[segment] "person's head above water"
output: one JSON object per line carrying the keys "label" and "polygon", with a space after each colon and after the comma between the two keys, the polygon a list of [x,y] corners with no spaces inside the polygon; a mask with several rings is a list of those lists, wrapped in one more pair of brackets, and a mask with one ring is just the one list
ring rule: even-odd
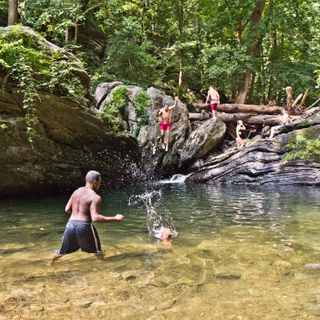
{"label": "person's head above water", "polygon": [[160,239],[161,241],[171,239],[173,235],[171,229],[167,228],[163,228],[163,229],[160,235]]}
{"label": "person's head above water", "polygon": [[86,184],[86,185],[91,187],[92,189],[97,190],[100,188],[101,180],[101,174],[99,172],[92,170],[87,173],[85,178]]}

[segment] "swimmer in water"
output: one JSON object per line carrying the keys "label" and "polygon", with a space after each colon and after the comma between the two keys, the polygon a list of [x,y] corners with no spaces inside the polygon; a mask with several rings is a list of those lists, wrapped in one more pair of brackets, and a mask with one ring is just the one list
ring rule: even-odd
{"label": "swimmer in water", "polygon": [[158,230],[155,230],[152,232],[154,237],[155,238],[165,244],[171,244],[171,241],[174,235],[174,232],[168,227],[161,226]]}
{"label": "swimmer in water", "polygon": [[171,229],[167,228],[163,228],[161,233],[160,234],[160,241],[161,241],[165,244],[170,244],[172,239],[173,234],[172,233]]}

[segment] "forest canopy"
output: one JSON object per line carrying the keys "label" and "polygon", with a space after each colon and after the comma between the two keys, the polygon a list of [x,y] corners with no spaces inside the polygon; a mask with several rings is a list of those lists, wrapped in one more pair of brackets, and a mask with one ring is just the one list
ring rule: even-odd
{"label": "forest canopy", "polygon": [[0,0],[0,22],[4,25],[4,17],[8,12],[8,2],[15,2],[18,6],[17,22],[31,27],[56,44],[67,48],[77,54],[86,64],[95,84],[105,80],[121,80],[142,85],[154,85],[173,93],[181,93],[190,100],[195,96],[201,96],[210,84],[218,88],[225,98],[230,101],[264,104],[283,104],[285,100],[285,87],[292,86],[296,95],[308,89],[310,103],[319,96],[320,76],[320,5],[312,0],[215,0],[131,0],[44,0],[6,1]]}

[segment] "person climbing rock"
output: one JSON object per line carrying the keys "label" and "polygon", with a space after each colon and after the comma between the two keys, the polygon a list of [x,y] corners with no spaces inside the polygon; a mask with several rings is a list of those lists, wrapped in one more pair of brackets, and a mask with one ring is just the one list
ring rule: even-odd
{"label": "person climbing rock", "polygon": [[210,86],[207,95],[206,104],[208,104],[210,100],[210,105],[212,113],[212,116],[214,120],[217,117],[216,112],[217,107],[220,103],[220,98],[219,94],[216,89],[212,86]]}
{"label": "person climbing rock", "polygon": [[116,222],[120,222],[124,220],[124,215],[118,214],[112,217],[108,217],[101,214],[101,197],[95,193],[100,188],[101,180],[101,176],[99,172],[93,170],[88,172],[85,178],[86,183],[84,187],[81,187],[74,191],[69,200],[64,210],[71,215],[69,220],[65,228],[60,249],[53,257],[51,263],[53,263],[64,255],[72,253],[80,249],[85,252],[89,253],[93,253],[99,258],[103,257],[103,253],[98,234],[91,222],[103,223]]}
{"label": "person climbing rock", "polygon": [[244,141],[242,137],[243,131],[247,129],[246,128],[244,125],[242,120],[238,120],[237,122],[236,131],[236,143],[238,148],[242,148],[244,145]]}
{"label": "person climbing rock", "polygon": [[[166,105],[168,104],[164,104],[163,108],[161,108],[158,112],[158,114],[161,118],[160,126],[161,142],[161,146],[163,150],[164,148],[167,152],[169,148],[170,138],[170,131],[171,127],[170,118],[170,111],[177,106],[179,98],[176,95],[175,99],[175,103],[171,106]],[[166,142],[164,141],[165,137],[165,132],[166,134]]]}
{"label": "person climbing rock", "polygon": [[279,130],[293,121],[292,120],[289,115],[287,110],[284,107],[281,111],[281,116],[280,114],[279,119],[281,124],[280,125],[271,127],[269,139],[273,139],[274,136],[279,133]]}

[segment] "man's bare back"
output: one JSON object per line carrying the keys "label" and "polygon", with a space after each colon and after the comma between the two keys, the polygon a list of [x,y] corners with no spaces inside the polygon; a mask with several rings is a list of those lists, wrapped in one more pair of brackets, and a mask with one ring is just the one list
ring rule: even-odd
{"label": "man's bare back", "polygon": [[218,93],[215,89],[211,88],[208,91],[208,101],[213,99],[215,99],[219,101],[220,99],[220,97]]}
{"label": "man's bare back", "polygon": [[91,222],[92,220],[91,214],[90,211],[90,207],[94,201],[95,203],[100,200],[98,199],[100,198],[93,189],[85,187],[80,187],[73,193],[68,203],[67,203],[65,211],[71,213],[71,219]]}

